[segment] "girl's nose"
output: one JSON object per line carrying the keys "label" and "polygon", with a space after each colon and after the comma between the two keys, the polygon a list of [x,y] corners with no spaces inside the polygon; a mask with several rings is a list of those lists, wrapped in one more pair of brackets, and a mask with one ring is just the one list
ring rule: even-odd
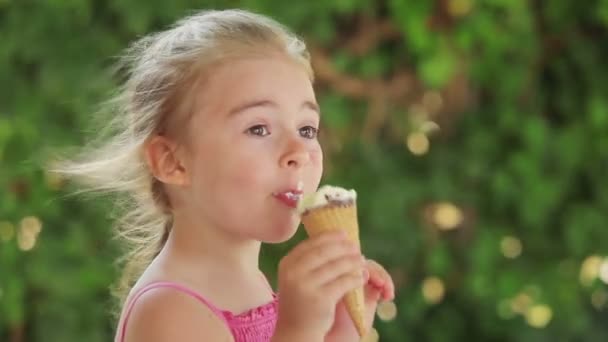
{"label": "girl's nose", "polygon": [[290,137],[286,143],[286,147],[285,151],[282,155],[280,161],[280,166],[288,168],[300,168],[305,165],[310,161],[310,154],[305,143],[302,138],[294,137]]}

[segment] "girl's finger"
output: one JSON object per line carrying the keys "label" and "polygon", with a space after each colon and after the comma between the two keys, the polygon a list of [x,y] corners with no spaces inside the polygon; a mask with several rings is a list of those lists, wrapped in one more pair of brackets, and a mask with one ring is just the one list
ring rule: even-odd
{"label": "girl's finger", "polygon": [[391,277],[389,277],[387,284],[387,285],[385,288],[386,290],[384,298],[388,300],[393,300],[395,296],[395,287]]}
{"label": "girl's finger", "polygon": [[381,295],[381,291],[378,289],[372,286],[366,286],[365,289],[365,293],[366,303],[374,303],[378,301],[380,299]]}
{"label": "girl's finger", "polygon": [[295,261],[299,259],[310,250],[331,242],[336,241],[346,240],[346,234],[341,231],[330,231],[311,238],[300,243],[295,247],[292,250],[286,257],[290,259],[291,261]]}
{"label": "girl's finger", "polygon": [[370,277],[369,281],[373,286],[378,287],[383,287],[385,283],[385,281],[384,277],[383,277],[377,273],[373,272],[375,273],[370,273]]}
{"label": "girl's finger", "polygon": [[322,286],[346,274],[358,274],[363,277],[362,269],[364,265],[364,262],[359,254],[348,254],[321,265],[317,268],[311,271],[308,276],[314,285],[318,285]]}
{"label": "girl's finger", "polygon": [[325,243],[314,248],[309,249],[306,253],[302,254],[298,263],[299,270],[297,272],[302,274],[302,276],[308,276],[308,274],[325,265],[330,264],[344,257],[348,257],[355,258],[358,262],[359,267],[363,266],[361,257],[355,245],[346,240],[342,240],[340,241],[334,241]]}
{"label": "girl's finger", "polygon": [[329,298],[327,299],[336,301],[343,297],[347,292],[360,286],[363,285],[363,277],[361,272],[356,272],[354,273],[347,273],[337,278],[323,286],[321,289]]}
{"label": "girl's finger", "polygon": [[373,284],[375,286],[382,286],[384,281],[385,276],[382,268],[380,267],[371,260],[367,259],[366,269],[368,270],[369,274],[369,282]]}
{"label": "girl's finger", "polygon": [[382,290],[382,297],[385,299],[392,299],[394,296],[394,284],[390,275],[381,265],[376,262],[372,260],[368,260],[368,269],[370,272],[370,283],[374,286]]}

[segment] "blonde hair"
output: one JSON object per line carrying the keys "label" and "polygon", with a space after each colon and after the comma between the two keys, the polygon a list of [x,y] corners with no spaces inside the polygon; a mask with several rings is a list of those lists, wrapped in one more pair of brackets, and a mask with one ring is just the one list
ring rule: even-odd
{"label": "blonde hair", "polygon": [[114,291],[122,304],[132,285],[163,247],[172,228],[171,204],[162,183],[152,176],[143,155],[143,148],[149,138],[156,134],[166,131],[189,113],[189,93],[204,76],[212,71],[213,66],[234,59],[273,54],[282,54],[300,63],[313,79],[309,54],[304,43],[282,25],[267,17],[242,10],[212,10],[197,13],[181,20],[167,30],[147,36],[135,42],[126,52],[121,61],[119,70],[126,71],[126,79],[118,94],[109,103],[109,110],[102,111],[111,115],[103,134],[76,158],[61,162],[55,171],[88,185],[88,190],[122,195],[116,205],[122,216],[116,225],[118,237],[127,244],[127,252],[123,257],[124,267],[122,277],[116,285]]}

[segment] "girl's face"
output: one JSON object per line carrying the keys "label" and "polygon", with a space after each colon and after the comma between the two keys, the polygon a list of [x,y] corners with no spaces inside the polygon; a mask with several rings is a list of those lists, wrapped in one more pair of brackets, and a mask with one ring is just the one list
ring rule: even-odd
{"label": "girl's face", "polygon": [[268,242],[280,242],[289,239],[295,232],[300,221],[292,196],[316,191],[322,174],[322,152],[317,136],[320,117],[312,85],[304,68],[289,59],[276,56],[237,60],[217,67],[205,81],[197,95],[195,112],[189,125],[190,153],[189,161],[190,179],[187,197],[191,211],[205,223],[246,237]]}

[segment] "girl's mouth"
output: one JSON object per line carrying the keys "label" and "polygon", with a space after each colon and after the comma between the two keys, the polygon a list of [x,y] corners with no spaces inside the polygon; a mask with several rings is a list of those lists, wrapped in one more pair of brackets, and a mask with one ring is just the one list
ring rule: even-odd
{"label": "girl's mouth", "polygon": [[273,196],[281,202],[287,206],[291,208],[296,208],[299,200],[301,199],[302,195],[302,191],[300,190],[290,190],[286,191],[277,193],[273,193]]}

